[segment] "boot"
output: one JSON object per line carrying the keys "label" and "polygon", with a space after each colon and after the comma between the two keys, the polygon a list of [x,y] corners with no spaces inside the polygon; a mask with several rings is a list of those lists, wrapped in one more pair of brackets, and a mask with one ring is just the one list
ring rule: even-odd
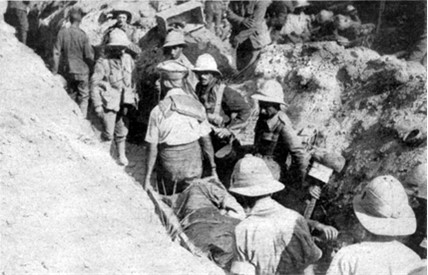
{"label": "boot", "polygon": [[125,153],[125,141],[118,141],[120,142],[116,142],[117,149],[118,153],[118,164],[122,166],[127,166],[128,164],[129,163]]}

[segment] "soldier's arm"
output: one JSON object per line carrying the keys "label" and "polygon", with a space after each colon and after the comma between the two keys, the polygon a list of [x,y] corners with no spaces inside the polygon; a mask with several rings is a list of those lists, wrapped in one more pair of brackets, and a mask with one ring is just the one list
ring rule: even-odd
{"label": "soldier's arm", "polygon": [[84,42],[84,55],[85,61],[88,65],[91,68],[94,64],[94,52],[92,47],[89,42],[88,36],[85,33]]}
{"label": "soldier's arm", "polygon": [[301,140],[291,125],[291,123],[285,123],[283,128],[280,133],[282,138],[284,142],[288,147],[292,158],[293,164],[296,165],[300,172],[302,179],[305,177],[308,164],[308,155],[303,145]]}
{"label": "soldier's arm", "polygon": [[105,72],[102,60],[98,60],[98,61],[95,66],[93,75],[92,76],[90,80],[90,93],[91,99],[95,108],[100,107],[102,106],[101,91],[102,87],[101,89],[100,85],[104,78],[105,74]]}
{"label": "soldier's arm", "polygon": [[149,146],[147,150],[147,157],[146,170],[146,174],[143,188],[145,189],[150,185],[150,181],[152,174],[156,161],[158,153],[158,147],[157,149],[158,144],[156,143],[149,143]]}
{"label": "soldier's arm", "polygon": [[63,33],[62,31],[59,31],[57,39],[54,45],[53,52],[53,65],[52,72],[53,74],[57,74],[58,73],[60,57],[62,49]]}
{"label": "soldier's arm", "polygon": [[258,1],[254,8],[253,19],[255,23],[256,24],[264,21],[264,20],[266,13],[268,7],[270,6],[271,2],[270,0],[264,0],[262,1]]}
{"label": "soldier's arm", "polygon": [[237,24],[241,24],[244,20],[245,18],[238,15],[234,12],[232,7],[237,3],[235,3],[233,2],[235,1],[231,1],[227,10],[227,19],[232,23]]}

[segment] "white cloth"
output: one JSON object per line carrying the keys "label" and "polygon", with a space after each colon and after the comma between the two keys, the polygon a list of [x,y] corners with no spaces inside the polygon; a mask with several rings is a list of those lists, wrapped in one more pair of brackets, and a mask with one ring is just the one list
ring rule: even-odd
{"label": "white cloth", "polygon": [[310,16],[303,13],[298,14],[300,15],[293,14],[289,14],[283,27],[281,30],[281,35],[295,35],[299,36],[303,34],[308,33],[310,32],[310,28],[311,18]]}
{"label": "white cloth", "polygon": [[420,258],[414,251],[397,241],[393,241],[389,242],[365,242],[348,246],[343,248],[335,255],[331,264],[327,272],[327,275],[401,275],[407,274],[420,262]]}
{"label": "white cloth", "polygon": [[174,112],[170,116],[166,118],[162,113],[158,105],[151,111],[145,141],[151,143],[158,144],[165,143],[168,145],[180,145],[190,143],[196,141],[201,137],[209,135],[211,129],[206,119],[200,124],[197,119]]}

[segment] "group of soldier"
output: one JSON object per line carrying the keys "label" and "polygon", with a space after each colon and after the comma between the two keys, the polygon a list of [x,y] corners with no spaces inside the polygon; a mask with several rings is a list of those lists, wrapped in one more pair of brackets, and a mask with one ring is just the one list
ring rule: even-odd
{"label": "group of soldier", "polygon": [[[158,65],[159,78],[155,86],[159,101],[151,111],[146,133],[147,155],[146,175],[143,184],[145,189],[154,187],[161,194],[170,198],[170,205],[181,220],[186,233],[193,237],[194,242],[206,250],[215,262],[233,274],[313,274],[313,266],[323,254],[311,236],[312,231],[318,231],[327,240],[335,239],[339,233],[335,228],[305,218],[290,205],[284,206],[271,197],[278,193],[283,197],[293,189],[310,197],[319,198],[320,187],[306,184],[309,156],[285,111],[284,92],[280,83],[273,79],[264,80],[250,101],[242,92],[222,82],[222,74],[214,57],[208,54],[199,55],[194,66],[182,52],[186,45],[183,32],[173,28],[166,36],[163,45],[165,60]],[[71,26],[60,30],[54,48],[53,74],[61,73],[67,81],[69,88],[76,91],[76,100],[84,117],[88,117],[89,99],[97,116],[102,122],[102,140],[108,144],[115,140],[119,165],[128,165],[125,148],[128,126],[127,114],[137,106],[138,97],[135,86],[135,58],[140,52],[138,46],[132,43],[128,29],[131,13],[125,10],[114,10],[112,14],[117,21],[105,34],[101,51],[97,60],[87,36],[79,27],[83,15],[81,9],[73,8],[69,13]],[[409,274],[420,261],[420,256],[396,240],[400,237],[413,234],[416,229],[416,219],[403,186],[393,176],[378,176],[364,188],[362,195],[355,197],[353,207],[362,243],[349,246],[339,251],[328,270],[328,274]],[[253,62],[261,48],[271,42],[264,18],[270,1],[235,1],[230,3],[229,19],[232,24],[233,43],[237,50],[237,68],[244,68]],[[251,100],[256,103],[258,115],[253,146],[241,146],[238,136],[247,126],[254,112]],[[424,180],[419,173],[416,179],[425,183],[425,191],[419,191],[418,197],[426,196],[426,171]],[[212,181],[200,181],[209,176]],[[359,21],[357,16],[351,20]],[[294,13],[301,17],[302,13]]]}

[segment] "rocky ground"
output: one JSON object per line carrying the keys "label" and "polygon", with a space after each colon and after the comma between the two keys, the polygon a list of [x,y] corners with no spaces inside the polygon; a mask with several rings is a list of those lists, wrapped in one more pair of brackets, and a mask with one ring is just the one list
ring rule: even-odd
{"label": "rocky ground", "polygon": [[316,146],[343,154],[347,161],[344,169],[327,188],[323,205],[328,215],[321,218],[345,230],[351,225],[347,219],[350,215],[343,215],[344,211],[350,211],[351,201],[355,193],[361,189],[367,181],[381,174],[391,174],[403,181],[407,172],[420,163],[426,163],[426,69],[418,63],[402,61],[390,56],[382,56],[371,50],[364,48],[345,49],[332,42],[312,43],[303,46],[273,45],[265,49],[257,66],[255,74],[265,78],[275,78],[283,84],[287,105],[287,111],[297,130],[308,129],[319,131]]}
{"label": "rocky ground", "polygon": [[11,28],[0,23],[0,68],[0,89],[2,93],[0,100],[0,158],[1,220],[0,224],[1,238],[0,270],[2,274],[42,273],[111,274],[220,274],[223,272],[206,260],[194,257],[183,248],[170,240],[154,211],[151,201],[138,183],[116,164],[98,142],[88,122],[83,119],[76,104],[72,101],[46,68],[42,60],[30,49],[18,42],[11,32]]}

